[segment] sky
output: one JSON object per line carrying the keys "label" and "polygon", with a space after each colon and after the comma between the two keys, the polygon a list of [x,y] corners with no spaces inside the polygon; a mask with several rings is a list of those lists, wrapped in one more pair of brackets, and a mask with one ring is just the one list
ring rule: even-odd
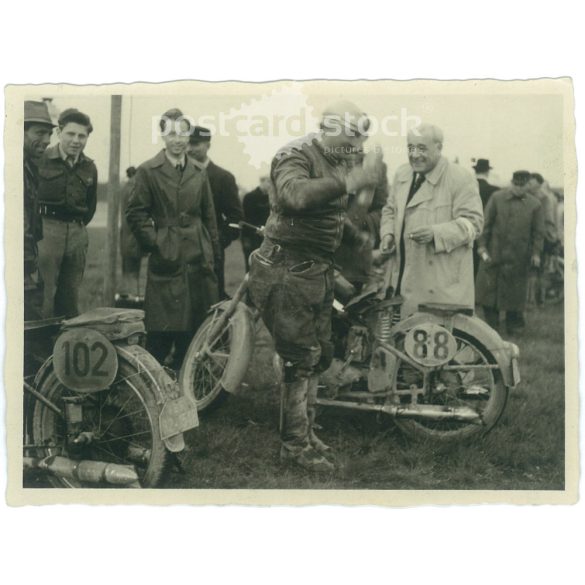
{"label": "sky", "polygon": [[[491,180],[496,185],[507,184],[514,170],[523,169],[540,173],[555,187],[563,186],[563,98],[557,95],[498,94],[494,95],[468,94],[409,95],[393,93],[390,84],[374,94],[353,92],[349,97],[375,121],[368,144],[382,146],[390,180],[397,167],[406,162],[406,142],[404,128],[417,119],[433,123],[442,128],[445,137],[443,152],[448,159],[470,168],[473,158],[488,158],[493,168]],[[121,169],[140,164],[155,155],[163,146],[155,129],[160,115],[169,108],[178,107],[195,121],[214,129],[210,156],[216,163],[232,172],[243,192],[253,189],[262,175],[268,174],[270,160],[275,151],[294,137],[317,130],[320,115],[330,101],[345,95],[295,84],[281,91],[273,91],[260,83],[245,95],[220,91],[195,95],[123,95]],[[70,96],[55,97],[53,103],[57,111],[76,106],[91,117],[94,129],[85,151],[97,164],[100,182],[108,181],[110,122],[110,96]],[[32,99],[51,96],[34,95]]]}

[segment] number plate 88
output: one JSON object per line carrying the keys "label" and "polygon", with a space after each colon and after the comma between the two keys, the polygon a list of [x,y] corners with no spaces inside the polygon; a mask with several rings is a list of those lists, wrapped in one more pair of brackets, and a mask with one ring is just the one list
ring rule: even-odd
{"label": "number plate 88", "polygon": [[408,332],[405,339],[405,349],[408,356],[418,363],[425,366],[437,366],[442,365],[450,361],[457,351],[457,344],[455,339],[448,330],[439,325],[431,323],[426,323],[415,327]]}
{"label": "number plate 88", "polygon": [[109,340],[102,334],[94,330],[86,328],[73,328],[60,335],[55,344],[53,352],[53,360],[56,376],[63,385],[72,390],[79,392],[92,392],[105,389],[112,384],[117,374],[118,362],[116,350]]}

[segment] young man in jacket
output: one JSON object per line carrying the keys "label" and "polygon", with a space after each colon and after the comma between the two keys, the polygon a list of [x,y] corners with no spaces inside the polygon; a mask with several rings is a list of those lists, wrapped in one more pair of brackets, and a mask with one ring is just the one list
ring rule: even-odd
{"label": "young man in jacket", "polygon": [[126,211],[126,219],[142,250],[150,254],[145,295],[145,324],[147,332],[147,349],[160,363],[164,363],[174,347],[172,368],[179,369],[193,334],[205,318],[208,308],[218,300],[217,281],[214,271],[214,259],[220,256],[213,199],[206,172],[195,166],[186,155],[191,127],[188,119],[177,109],[171,109],[161,116],[160,128],[165,147],[153,158],[140,165],[137,170],[133,190]]}
{"label": "young man in jacket", "polygon": [[356,192],[362,187],[377,184],[379,170],[365,164],[348,171],[346,160],[362,150],[369,124],[367,116],[351,102],[340,102],[329,107],[324,114],[320,132],[295,140],[280,150],[273,159],[271,167],[271,212],[266,226],[263,244],[252,255],[250,263],[249,288],[251,301],[261,312],[263,320],[272,335],[277,353],[283,362],[283,401],[280,456],[282,461],[293,463],[310,471],[332,471],[331,448],[315,436],[314,427],[318,374],[328,368],[334,355],[331,339],[331,315],[333,299],[333,268],[334,256],[343,236],[353,237],[356,243],[364,243],[346,221],[347,193]]}
{"label": "young man in jacket", "polygon": [[39,167],[39,201],[43,227],[43,238],[39,243],[39,266],[44,285],[43,317],[62,316],[69,318],[78,315],[78,294],[85,268],[88,245],[87,226],[95,214],[98,176],[94,162],[83,153],[93,128],[89,116],[76,109],[71,108],[63,111],[58,120],[58,144],[46,150]]}

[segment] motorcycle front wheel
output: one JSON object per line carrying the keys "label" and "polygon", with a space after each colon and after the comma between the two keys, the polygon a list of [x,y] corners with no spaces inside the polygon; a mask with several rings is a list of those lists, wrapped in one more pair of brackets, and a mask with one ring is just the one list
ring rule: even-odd
{"label": "motorcycle front wheel", "polygon": [[227,399],[230,394],[222,387],[222,377],[229,361],[233,334],[232,326],[229,320],[214,339],[210,339],[210,334],[221,314],[221,310],[217,310],[202,323],[190,344],[184,359],[179,378],[181,386],[192,391],[199,412],[209,411],[217,407]]}
{"label": "motorcycle front wheel", "polygon": [[[453,334],[457,343],[457,350],[452,360],[447,365],[453,368],[449,370],[439,369],[431,374],[427,394],[419,398],[419,404],[441,405],[447,407],[463,406],[474,410],[479,414],[480,423],[452,421],[444,420],[440,421],[423,419],[396,419],[397,426],[408,436],[415,439],[446,443],[453,443],[479,437],[490,431],[498,421],[504,410],[507,402],[508,390],[504,383],[499,369],[494,367],[497,363],[493,355],[473,337],[462,331],[454,330]],[[401,362],[398,369],[397,382],[399,387],[407,388],[412,385],[423,386],[422,374],[407,363]],[[403,349],[404,335],[395,340],[398,347]]]}
{"label": "motorcycle front wheel", "polygon": [[[154,395],[147,382],[133,366],[124,360],[120,360],[118,372],[112,385],[107,389],[89,394],[79,394],[67,388],[60,383],[52,367],[39,382],[37,390],[64,413],[74,405],[78,414],[71,417],[76,419],[83,440],[74,443],[68,433],[67,424],[64,418],[39,401],[35,403],[33,411],[32,431],[37,457],[42,458],[57,456],[77,461],[91,461],[112,463],[134,469],[138,477],[140,487],[153,488],[159,483],[165,467],[167,451],[160,435],[159,422],[159,409]],[[93,483],[83,482],[73,477],[49,473],[48,480],[52,486],[61,488],[116,487],[110,483]]]}

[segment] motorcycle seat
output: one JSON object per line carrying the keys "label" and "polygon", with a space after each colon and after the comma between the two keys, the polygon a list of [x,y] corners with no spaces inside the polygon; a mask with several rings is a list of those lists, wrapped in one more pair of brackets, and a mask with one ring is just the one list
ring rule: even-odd
{"label": "motorcycle seat", "polygon": [[465,314],[463,315],[473,316],[474,308],[466,305],[462,305],[446,303],[423,303],[418,306],[419,312],[426,312],[442,316],[451,316],[455,314]]}
{"label": "motorcycle seat", "polygon": [[123,339],[137,333],[145,333],[144,320],[144,311],[136,309],[113,308],[109,307],[101,307],[86,312],[76,317],[63,321],[63,329],[66,330],[77,327],[85,327],[97,330],[106,336],[109,340]]}

